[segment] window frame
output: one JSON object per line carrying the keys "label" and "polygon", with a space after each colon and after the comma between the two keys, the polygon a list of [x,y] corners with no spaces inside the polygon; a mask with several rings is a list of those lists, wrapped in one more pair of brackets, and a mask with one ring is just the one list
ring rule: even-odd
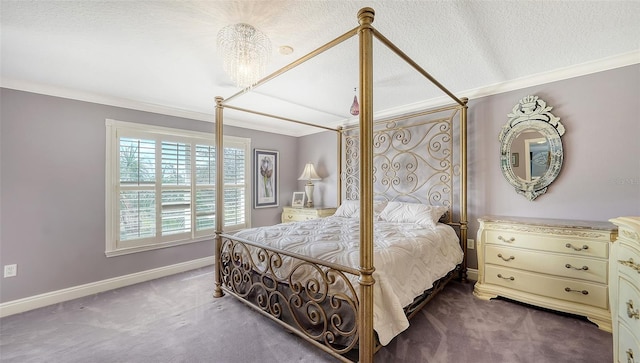
{"label": "window frame", "polygon": [[[215,134],[168,127],[136,123],[107,119],[105,123],[106,129],[105,211],[106,219],[106,235],[105,256],[110,257],[182,245],[213,239],[215,235],[214,230],[196,231],[195,224],[195,216],[196,210],[195,199],[197,190],[213,187],[215,192],[215,183],[208,185],[197,184],[195,173],[196,145],[207,145],[215,148]],[[155,140],[156,148],[164,142],[174,142],[187,143],[191,145],[191,181],[189,187],[179,186],[167,186],[160,183],[162,176],[160,172],[162,157],[157,152],[155,157],[156,165],[155,183],[148,189],[161,192],[155,195],[155,199],[162,198],[162,191],[170,188],[190,190],[191,196],[191,225],[190,232],[162,235],[161,230],[156,232],[157,236],[125,241],[120,241],[120,172],[119,168],[120,158],[120,152],[119,141],[121,137],[130,138],[150,139]],[[238,189],[244,192],[244,223],[225,228],[225,232],[250,227],[251,205],[251,139],[224,135],[224,148],[231,147],[244,150],[245,155],[244,166],[244,184],[224,184],[225,190]],[[156,216],[162,218],[162,211],[156,211]],[[130,190],[144,189],[144,187],[137,187]],[[156,220],[156,224],[161,223]]]}

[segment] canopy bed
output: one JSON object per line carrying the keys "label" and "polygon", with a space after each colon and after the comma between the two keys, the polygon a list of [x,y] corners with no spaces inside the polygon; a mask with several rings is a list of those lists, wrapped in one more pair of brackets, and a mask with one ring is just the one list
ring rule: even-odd
{"label": "canopy bed", "polygon": [[[375,351],[409,326],[407,321],[455,275],[466,279],[467,196],[466,153],[467,100],[457,98],[373,27],[374,10],[364,7],[358,13],[359,26],[227,99],[216,97],[216,151],[223,148],[223,112],[226,108],[334,131],[337,135],[338,203],[344,198],[334,215],[325,218],[250,229],[231,234],[223,231],[223,218],[216,218],[214,298],[230,294],[342,361],[372,362]],[[332,128],[238,107],[229,102],[342,42],[357,35],[359,46],[359,88],[360,110],[358,125]],[[374,120],[373,103],[373,41],[374,37],[453,100],[455,105]],[[223,152],[216,154],[216,185],[223,186]],[[216,216],[223,215],[224,188],[216,188]]]}

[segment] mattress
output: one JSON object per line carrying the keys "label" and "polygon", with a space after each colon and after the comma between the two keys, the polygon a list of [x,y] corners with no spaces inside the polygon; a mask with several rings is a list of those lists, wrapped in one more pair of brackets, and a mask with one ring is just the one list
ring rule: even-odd
{"label": "mattress", "polygon": [[[377,221],[374,224],[374,261],[375,271],[372,275],[376,281],[374,288],[374,329],[377,333],[381,344],[386,345],[398,334],[408,328],[409,322],[402,309],[422,293],[433,286],[434,282],[444,276],[463,260],[463,253],[457,236],[452,227],[441,223],[432,226],[404,223]],[[332,216],[324,218],[242,230],[236,233],[237,237],[295,253],[354,268],[359,268],[359,219]],[[357,276],[349,276],[350,283],[358,290]]]}

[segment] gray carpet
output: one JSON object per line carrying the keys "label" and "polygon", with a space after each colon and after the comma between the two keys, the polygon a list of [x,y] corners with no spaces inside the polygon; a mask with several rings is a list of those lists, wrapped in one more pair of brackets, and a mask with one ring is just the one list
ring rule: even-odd
{"label": "gray carpet", "polygon": [[[196,270],[75,300],[0,319],[0,361],[8,363],[45,362],[49,363],[176,362],[207,362],[224,363],[247,362],[334,362],[331,357],[229,296],[219,299],[212,299],[213,272],[211,267]],[[612,336],[586,320],[542,310],[503,300],[482,301],[472,296],[472,283],[453,282],[410,321],[412,326],[375,355],[375,362],[465,362],[548,363],[568,362],[599,363],[612,361]]]}

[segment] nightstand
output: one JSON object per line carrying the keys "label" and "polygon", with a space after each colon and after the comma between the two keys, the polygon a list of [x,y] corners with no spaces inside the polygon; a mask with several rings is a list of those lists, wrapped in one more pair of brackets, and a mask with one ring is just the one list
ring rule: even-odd
{"label": "nightstand", "polygon": [[326,217],[330,216],[334,214],[337,208],[321,207],[302,208],[300,207],[283,207],[282,218],[282,223],[288,222],[309,220],[313,219]]}

